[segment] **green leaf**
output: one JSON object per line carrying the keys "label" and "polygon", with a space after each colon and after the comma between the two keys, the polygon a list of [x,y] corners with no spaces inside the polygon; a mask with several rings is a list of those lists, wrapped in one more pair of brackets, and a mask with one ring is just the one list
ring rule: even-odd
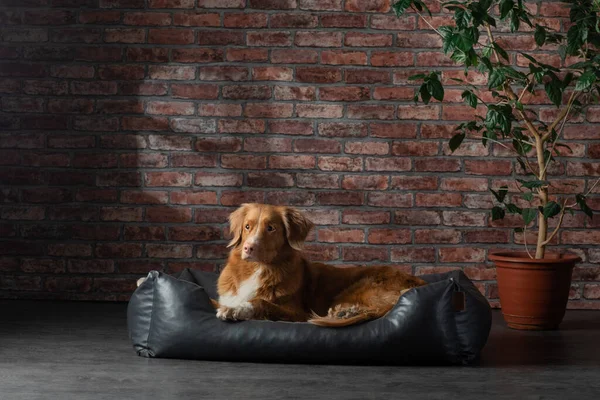
{"label": "green leaf", "polygon": [[424,79],[428,75],[420,73],[422,74],[417,74],[409,76],[408,79],[409,80],[413,80]]}
{"label": "green leaf", "polygon": [[494,48],[499,55],[507,61],[511,61],[509,59],[508,53],[500,46],[495,42],[494,41],[493,46]]}
{"label": "green leaf", "polygon": [[461,29],[467,28],[469,24],[471,19],[471,15],[468,11],[468,10],[462,8],[458,8],[455,12],[454,18],[456,22],[456,26]]}
{"label": "green leaf", "polygon": [[533,199],[533,193],[531,192],[527,192],[522,194],[523,199],[524,199],[529,202],[531,202]]}
{"label": "green leaf", "polygon": [[538,180],[527,181],[519,179],[516,180],[524,187],[530,189],[536,189],[541,187],[547,185],[547,182]]}
{"label": "green leaf", "polygon": [[522,233],[524,232],[524,228],[514,228],[514,232],[517,233]]}
{"label": "green leaf", "polygon": [[428,92],[427,84],[422,84],[424,85],[421,85],[419,92],[421,96],[422,101],[427,105],[429,102],[431,98],[431,95],[429,91]]}
{"label": "green leaf", "polygon": [[581,194],[577,194],[579,195],[576,195],[576,201],[580,208],[589,218],[593,218],[593,212],[591,208],[587,205],[585,196]]}
{"label": "green leaf", "polygon": [[392,7],[397,17],[401,17],[411,4],[413,0],[399,0],[399,1],[395,3]]}
{"label": "green leaf", "polygon": [[435,99],[439,101],[443,101],[444,95],[444,89],[440,81],[436,79],[438,78],[436,74],[436,78],[428,81],[428,89],[429,91]]}
{"label": "green leaf", "polygon": [[551,218],[555,216],[560,213],[561,209],[561,206],[557,203],[553,201],[550,201],[545,205],[543,209],[543,213],[544,217],[549,218]]}
{"label": "green leaf", "polygon": [[493,70],[493,71],[489,76],[489,80],[488,85],[489,89],[498,87],[504,83],[505,79],[505,74],[503,70],[498,68],[498,69]]}
{"label": "green leaf", "polygon": [[465,90],[462,94],[461,96],[465,101],[467,104],[473,108],[477,108],[478,99],[476,95],[471,91],[469,90]]}
{"label": "green leaf", "polygon": [[496,206],[492,208],[491,212],[492,216],[492,220],[495,221],[501,219],[503,219],[505,216],[505,210],[498,206]]}
{"label": "green leaf", "polygon": [[553,81],[548,82],[543,86],[545,86],[545,90],[549,98],[556,106],[560,106],[562,102],[562,95],[563,89],[560,81],[556,80],[551,80]]}
{"label": "green leaf", "polygon": [[499,7],[500,9],[500,19],[504,19],[513,8],[514,6],[514,1],[512,0],[501,0]]}
{"label": "green leaf", "polygon": [[519,15],[517,14],[518,13],[514,11],[510,13],[510,26],[511,32],[515,32],[519,30],[520,22]]}
{"label": "green leaf", "polygon": [[508,192],[508,188],[507,186],[504,186],[500,187],[500,188],[498,192],[497,192],[492,189],[489,189],[490,191],[494,196],[498,202],[503,203],[504,200]]}
{"label": "green leaf", "polygon": [[540,25],[536,25],[535,30],[534,37],[535,41],[538,46],[543,46],[546,40],[546,31],[544,27]]}
{"label": "green leaf", "polygon": [[520,214],[522,213],[522,209],[512,203],[510,203],[506,205],[506,207],[507,211],[512,214]]}
{"label": "green leaf", "polygon": [[582,74],[577,81],[576,85],[575,90],[579,91],[583,91],[589,88],[595,83],[597,78],[596,78],[594,71],[589,70]]}
{"label": "green leaf", "polygon": [[536,218],[537,214],[537,209],[533,208],[526,208],[522,210],[522,215],[525,225],[527,225],[533,221]]}
{"label": "green leaf", "polygon": [[455,135],[450,139],[449,143],[449,147],[452,153],[453,152],[462,144],[462,143],[466,136],[466,134],[462,133],[460,133]]}

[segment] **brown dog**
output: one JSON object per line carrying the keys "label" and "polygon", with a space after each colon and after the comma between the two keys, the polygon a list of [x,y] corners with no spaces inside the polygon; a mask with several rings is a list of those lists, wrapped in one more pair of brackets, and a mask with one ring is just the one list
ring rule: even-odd
{"label": "brown dog", "polygon": [[341,268],[307,261],[301,254],[301,247],[313,224],[295,208],[258,204],[244,204],[230,215],[230,228],[233,238],[229,244],[232,248],[227,263],[218,281],[219,302],[215,304],[218,318],[225,320],[237,320],[260,319],[294,321],[306,321],[320,326],[339,327],[381,317],[397,303],[399,296],[409,289],[426,284],[423,280],[404,273],[392,267],[378,266]]}

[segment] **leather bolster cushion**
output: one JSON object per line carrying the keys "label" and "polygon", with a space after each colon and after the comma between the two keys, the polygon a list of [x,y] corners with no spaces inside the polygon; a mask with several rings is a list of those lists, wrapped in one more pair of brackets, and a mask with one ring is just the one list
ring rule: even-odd
{"label": "leather bolster cushion", "polygon": [[187,269],[173,275],[151,270],[147,279],[133,294],[128,306],[128,324],[129,334],[138,355],[146,357],[192,359],[204,360],[331,364],[468,364],[476,359],[488,338],[491,325],[491,310],[487,301],[469,279],[460,271],[421,276],[430,284],[412,290],[403,295],[393,309],[382,318],[357,325],[341,328],[324,328],[305,323],[280,322],[257,320],[231,322],[218,320],[209,298],[217,298],[216,288],[217,274]]}

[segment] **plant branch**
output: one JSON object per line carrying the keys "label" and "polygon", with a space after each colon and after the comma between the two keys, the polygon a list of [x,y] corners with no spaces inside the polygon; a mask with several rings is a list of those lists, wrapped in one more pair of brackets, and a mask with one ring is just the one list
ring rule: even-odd
{"label": "plant branch", "polygon": [[562,225],[566,210],[567,210],[566,205],[566,199],[563,203],[559,218],[558,224],[557,225],[553,231],[542,244],[544,246],[551,242],[551,241],[558,232],[560,229]]}
{"label": "plant branch", "polygon": [[413,11],[417,14],[418,14],[421,19],[433,30],[441,37],[444,38],[444,37],[439,30],[434,27],[425,18],[421,13],[413,7]]}
{"label": "plant branch", "polygon": [[580,93],[573,91],[569,100],[567,104],[567,107],[562,110],[557,117],[553,122],[548,128],[546,133],[542,137],[542,141],[545,141],[551,136],[552,132],[561,121],[565,120],[572,107],[575,100],[579,97]]}

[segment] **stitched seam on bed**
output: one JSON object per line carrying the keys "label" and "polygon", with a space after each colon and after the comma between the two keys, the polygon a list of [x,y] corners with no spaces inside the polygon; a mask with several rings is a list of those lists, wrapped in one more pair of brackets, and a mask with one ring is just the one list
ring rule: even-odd
{"label": "stitched seam on bed", "polygon": [[[454,322],[453,327],[454,325],[455,333],[457,353],[460,361],[462,363],[466,362],[465,361],[463,347],[461,339],[459,335],[458,324],[457,317],[456,319],[457,312],[452,312],[452,318]],[[458,282],[457,278],[452,279],[452,285],[453,289],[452,296],[455,290],[462,288]]]}

